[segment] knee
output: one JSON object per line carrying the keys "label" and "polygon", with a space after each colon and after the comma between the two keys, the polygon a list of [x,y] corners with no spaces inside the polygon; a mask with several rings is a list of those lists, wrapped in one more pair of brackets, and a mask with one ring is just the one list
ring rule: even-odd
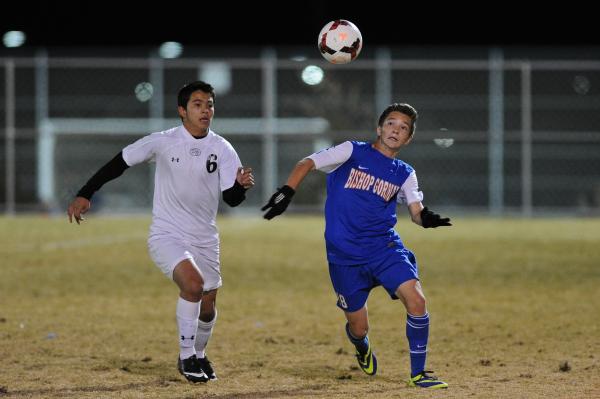
{"label": "knee", "polygon": [[190,260],[184,260],[176,266],[173,272],[173,279],[179,288],[180,290],[180,294],[184,299],[196,302],[201,300],[204,287],[204,281],[202,275],[196,265]]}
{"label": "knee", "polygon": [[357,338],[362,338],[368,335],[369,327],[368,322],[360,321],[356,321],[354,322],[349,322],[349,329],[352,335]]}
{"label": "knee", "polygon": [[408,301],[406,305],[408,313],[414,316],[420,316],[425,315],[426,311],[426,300],[424,296],[420,295],[416,295],[416,296],[412,298]]}
{"label": "knee", "polygon": [[190,295],[195,297],[197,296],[200,300],[203,290],[203,279],[199,276],[194,276],[187,279],[183,285],[182,290],[185,294]]}
{"label": "knee", "polygon": [[199,320],[205,323],[209,323],[214,321],[216,318],[216,308],[211,311],[203,311],[202,308],[199,316]]}

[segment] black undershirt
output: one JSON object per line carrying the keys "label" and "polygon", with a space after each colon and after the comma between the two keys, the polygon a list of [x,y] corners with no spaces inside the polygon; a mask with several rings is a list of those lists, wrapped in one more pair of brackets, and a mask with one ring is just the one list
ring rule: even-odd
{"label": "black undershirt", "polygon": [[[122,175],[125,170],[129,168],[123,157],[122,152],[119,152],[116,156],[99,169],[78,192],[75,196],[85,198],[90,200],[96,191],[97,191],[106,183]],[[236,181],[235,181],[233,186],[222,192],[223,199],[229,206],[234,207],[238,205],[245,200],[245,195],[246,189]],[[197,139],[201,139],[204,137],[194,137]]]}

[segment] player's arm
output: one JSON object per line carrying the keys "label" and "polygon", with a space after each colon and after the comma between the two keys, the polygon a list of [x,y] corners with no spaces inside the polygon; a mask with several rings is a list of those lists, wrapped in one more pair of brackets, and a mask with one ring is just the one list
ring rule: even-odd
{"label": "player's arm", "polygon": [[434,228],[440,226],[451,226],[450,218],[443,218],[439,215],[431,211],[422,205],[423,194],[419,189],[416,174],[413,170],[402,186],[398,198],[398,202],[408,204],[408,209],[413,222],[425,228]]}
{"label": "player's arm", "polygon": [[328,173],[332,172],[351,157],[353,150],[353,144],[349,141],[337,145],[314,153],[299,161],[291,172],[285,185],[277,190],[271,197],[268,203],[260,209],[263,211],[269,209],[263,218],[269,220],[285,211],[300,184],[309,173],[313,170],[320,170]]}
{"label": "player's arm", "polygon": [[415,202],[408,205],[408,208],[411,219],[414,223],[422,227],[421,212],[424,208],[424,207],[421,202]]}
{"label": "player's arm", "polygon": [[74,218],[78,225],[79,223],[84,220],[83,215],[89,210],[91,205],[90,201],[95,192],[99,190],[104,184],[120,176],[129,166],[124,160],[122,152],[119,152],[116,156],[97,171],[77,193],[75,198],[68,207],[67,211],[70,224]]}
{"label": "player's arm", "polygon": [[305,158],[298,162],[290,174],[287,180],[286,185],[293,189],[295,191],[299,186],[304,179],[311,171],[315,170],[315,164],[313,160],[309,158]]}
{"label": "player's arm", "polygon": [[252,173],[252,168],[239,167],[237,173],[233,186],[226,190],[222,192],[223,199],[229,206],[234,207],[242,203],[245,199],[245,192],[254,185],[254,177]]}
{"label": "player's arm", "polygon": [[277,190],[271,197],[268,203],[260,209],[263,211],[269,209],[267,213],[264,216],[265,219],[269,220],[283,213],[286,209],[299,186],[304,179],[311,171],[315,169],[315,164],[313,160],[309,158],[305,158],[298,162],[290,174],[285,185]]}

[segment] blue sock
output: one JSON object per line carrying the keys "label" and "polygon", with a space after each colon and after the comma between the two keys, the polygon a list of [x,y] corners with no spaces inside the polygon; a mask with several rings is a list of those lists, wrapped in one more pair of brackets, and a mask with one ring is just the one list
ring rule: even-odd
{"label": "blue sock", "polygon": [[346,328],[346,333],[348,337],[351,342],[356,348],[358,352],[362,355],[364,355],[367,353],[369,346],[368,335],[363,338],[358,338],[354,337],[350,331],[349,327],[349,323],[346,323],[345,330]]}
{"label": "blue sock", "polygon": [[414,376],[424,371],[425,367],[429,328],[429,316],[427,312],[424,316],[414,316],[407,313],[406,332],[409,344],[411,365],[411,376]]}

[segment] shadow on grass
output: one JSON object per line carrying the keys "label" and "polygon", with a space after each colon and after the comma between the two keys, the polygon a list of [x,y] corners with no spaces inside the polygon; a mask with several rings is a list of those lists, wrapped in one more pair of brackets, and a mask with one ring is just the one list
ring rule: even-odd
{"label": "shadow on grass", "polygon": [[[10,390],[5,387],[0,391],[0,397],[51,397],[55,396],[60,397],[84,392],[91,393],[124,392],[141,388],[148,388],[154,386],[160,386],[165,387],[174,382],[180,382],[186,384],[188,383],[177,379],[167,379],[164,380],[146,383],[134,383],[111,386],[94,386],[72,387],[57,389],[50,388],[46,389],[38,389]],[[271,390],[256,392],[217,394],[206,394],[202,396],[206,398],[223,399],[244,399],[286,397],[295,397],[328,395],[326,391],[324,391],[325,385],[313,385],[286,390]],[[197,395],[184,396],[184,399],[197,399]]]}
{"label": "shadow on grass", "polygon": [[48,397],[55,396],[62,397],[69,394],[75,394],[79,392],[96,392],[100,393],[105,392],[119,392],[147,387],[158,386],[165,387],[174,382],[184,382],[177,379],[163,379],[165,380],[143,383],[133,383],[110,386],[87,386],[58,388],[32,389],[11,390],[8,388],[3,386],[4,390],[0,390],[0,397],[33,397]]}
{"label": "shadow on grass", "polygon": [[[249,399],[272,398],[290,397],[323,396],[331,395],[326,391],[327,385],[312,385],[286,390],[283,389],[279,390],[272,390],[252,392],[240,393],[214,394],[209,394],[203,395],[203,398],[220,399]],[[184,399],[198,399],[197,395],[185,396]]]}

